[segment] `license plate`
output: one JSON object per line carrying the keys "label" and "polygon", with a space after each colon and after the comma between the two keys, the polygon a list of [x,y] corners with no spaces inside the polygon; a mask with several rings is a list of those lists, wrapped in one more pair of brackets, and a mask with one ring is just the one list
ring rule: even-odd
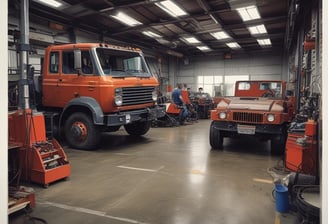
{"label": "license plate", "polygon": [[255,126],[247,125],[237,125],[237,132],[240,134],[254,135],[255,133]]}
{"label": "license plate", "polygon": [[131,114],[127,114],[126,117],[126,123],[130,123],[131,116],[129,115]]}

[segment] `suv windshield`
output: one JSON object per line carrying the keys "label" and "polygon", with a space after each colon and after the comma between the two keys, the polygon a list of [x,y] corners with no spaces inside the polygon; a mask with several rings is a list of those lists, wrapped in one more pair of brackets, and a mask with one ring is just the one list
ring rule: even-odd
{"label": "suv windshield", "polygon": [[105,75],[110,75],[116,77],[127,77],[131,76],[140,77],[150,77],[151,75],[147,67],[143,57],[139,53],[135,52],[126,51],[111,49],[101,48],[97,48],[96,51],[98,59],[99,59],[100,65]]}

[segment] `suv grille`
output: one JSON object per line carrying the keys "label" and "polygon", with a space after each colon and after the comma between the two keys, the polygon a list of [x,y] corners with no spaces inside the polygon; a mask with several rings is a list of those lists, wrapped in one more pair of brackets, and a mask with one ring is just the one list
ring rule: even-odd
{"label": "suv grille", "polygon": [[135,105],[139,104],[152,103],[154,102],[152,98],[152,92],[154,91],[154,87],[124,87],[123,89],[122,87],[123,95],[123,106]]}
{"label": "suv grille", "polygon": [[233,120],[236,121],[242,122],[257,123],[262,123],[263,121],[263,114],[250,113],[244,112],[234,112],[233,115]]}

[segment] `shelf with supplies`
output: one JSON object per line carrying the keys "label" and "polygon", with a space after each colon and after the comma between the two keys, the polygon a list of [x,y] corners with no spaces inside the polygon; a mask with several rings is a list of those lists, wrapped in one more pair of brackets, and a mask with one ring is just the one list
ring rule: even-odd
{"label": "shelf with supplies", "polygon": [[33,143],[30,149],[24,149],[21,153],[21,158],[24,163],[24,153],[27,153],[28,159],[27,161],[34,161],[26,167],[30,168],[26,171],[31,181],[42,184],[46,187],[51,183],[61,179],[64,179],[70,175],[70,165],[67,159],[67,157],[63,149],[55,139],[39,142]]}

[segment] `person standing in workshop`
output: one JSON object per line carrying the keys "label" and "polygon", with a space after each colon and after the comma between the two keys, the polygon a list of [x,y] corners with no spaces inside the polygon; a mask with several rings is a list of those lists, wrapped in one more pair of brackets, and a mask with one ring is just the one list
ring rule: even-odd
{"label": "person standing in workshop", "polygon": [[185,121],[189,114],[188,110],[186,106],[186,102],[184,102],[182,95],[182,91],[183,85],[180,83],[178,83],[176,88],[173,90],[172,95],[173,102],[177,105],[181,107],[182,107],[182,117],[180,117],[180,121],[179,121],[181,125],[184,124]]}

